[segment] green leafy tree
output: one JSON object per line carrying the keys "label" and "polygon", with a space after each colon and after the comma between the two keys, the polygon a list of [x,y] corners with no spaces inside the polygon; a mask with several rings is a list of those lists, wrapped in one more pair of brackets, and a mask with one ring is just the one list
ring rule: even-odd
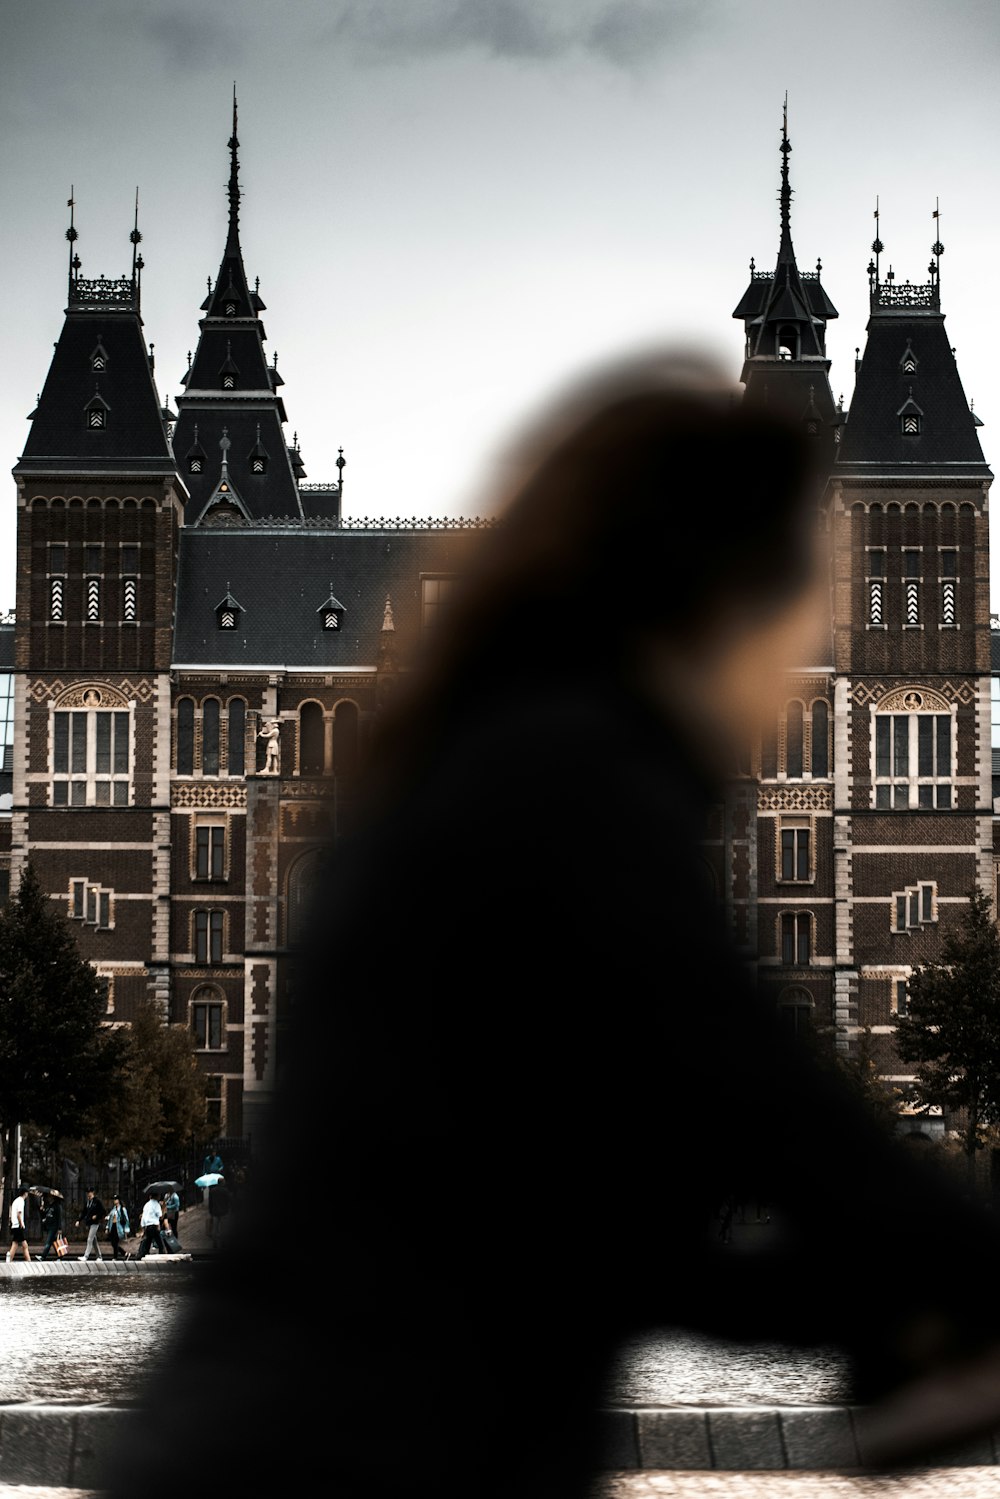
{"label": "green leafy tree", "polygon": [[959,929],[945,936],[940,961],[919,966],[908,985],[908,1015],[899,1019],[895,1041],[901,1059],[917,1066],[912,1095],[923,1110],[935,1106],[963,1121],[959,1132],[970,1170],[991,1126],[1000,1124],[1000,938],[987,895],[973,888]]}
{"label": "green leafy tree", "polygon": [[13,1145],[15,1127],[26,1122],[47,1130],[56,1138],[73,1133],[111,1092],[113,1053],[105,1044],[107,1033],[101,1025],[106,1001],[94,968],[80,956],[70,924],[47,897],[30,862],[24,869],[16,894],[0,912],[0,1151],[3,1163],[3,1204],[9,1203],[15,1164]]}
{"label": "green leafy tree", "polygon": [[194,1134],[201,1134],[205,1123],[205,1079],[198,1066],[191,1032],[185,1026],[165,1024],[156,1002],[144,998],[135,1005],[129,1025],[109,1033],[108,1045],[113,1054],[113,1087],[110,1094],[96,1101],[72,1147],[85,1156],[115,1156],[136,1159],[184,1146]]}

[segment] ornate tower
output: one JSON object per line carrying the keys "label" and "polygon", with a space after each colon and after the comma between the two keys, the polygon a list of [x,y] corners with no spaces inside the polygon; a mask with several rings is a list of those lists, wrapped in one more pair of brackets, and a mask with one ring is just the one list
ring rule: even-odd
{"label": "ornate tower", "polygon": [[813,272],[799,272],[792,243],[790,221],[792,191],[789,178],[789,158],[792,148],[787,133],[787,99],[782,122],[780,188],[780,241],[774,272],[757,272],[754,260],[750,262],[751,280],[732,317],[743,320],[746,334],[744,366],[741,375],[747,401],[777,406],[805,424],[808,432],[828,449],[830,462],[840,418],[829,385],[830,360],[826,356],[826,322],[839,314],[822,286],[820,261]]}
{"label": "ornate tower", "polygon": [[891,1046],[894,1019],[906,1005],[906,981],[915,965],[938,955],[941,935],[956,923],[971,886],[992,890],[988,493],[992,479],[947,334],[941,305],[940,242],[936,240],[926,282],[917,284],[880,273],[882,242],[876,237],[871,264],[868,336],[833,473],[831,509],[835,549],[834,649],[836,676],[835,864],[837,1025],[842,1046],[870,1026],[880,1071],[892,1079],[906,1074]]}
{"label": "ornate tower", "polygon": [[170,720],[170,665],[178,542],[187,493],[175,471],[169,436],[173,415],[158,398],[140,312],[141,259],[137,221],[132,233],[132,272],[117,280],[83,279],[71,217],[66,317],[23,452],[13,471],[17,484],[16,718],[22,728],[14,752],[12,858],[15,872],[30,854],[44,885],[77,924],[81,950],[108,979],[108,1014],[128,1019],[130,1000],[151,990],[168,1005],[169,765],[162,734]]}

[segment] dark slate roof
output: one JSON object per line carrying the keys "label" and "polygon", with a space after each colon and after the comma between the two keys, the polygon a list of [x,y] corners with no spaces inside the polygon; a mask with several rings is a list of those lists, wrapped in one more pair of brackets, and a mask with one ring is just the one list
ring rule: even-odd
{"label": "dark slate roof", "polygon": [[[142,331],[142,320],[135,308],[78,306],[70,304],[22,455],[13,472],[126,472],[139,467],[170,471],[173,466],[164,420]],[[86,407],[97,395],[107,406],[107,426],[95,430],[87,425]],[[95,373],[91,360],[99,343],[106,356],[104,369]]]}
{"label": "dark slate roof", "polygon": [[[179,402],[182,408],[173,439],[178,468],[191,495],[184,512],[187,526],[198,523],[220,480],[223,452],[220,446],[224,433],[230,445],[226,451],[229,479],[254,520],[271,516],[302,517],[298,492],[289,459],[285,434],[273,403],[266,396],[259,402],[247,401],[242,405],[226,402],[188,406],[184,397]],[[251,454],[258,442],[258,426],[260,442],[268,455],[264,474],[252,473]],[[206,457],[200,474],[189,473],[188,453],[197,444]]]}
{"label": "dark slate roof", "polygon": [[[404,645],[419,636],[422,573],[459,573],[484,533],[477,528],[336,530],[306,527],[226,531],[187,527],[181,533],[173,665],[179,668],[205,666],[229,669],[248,667],[331,669],[376,665],[387,597],[391,602],[397,640]],[[227,591],[237,598],[243,610],[238,630],[219,630],[215,610]],[[323,630],[319,611],[332,593],[345,609],[341,631]]]}
{"label": "dark slate roof", "polygon": [[[987,477],[990,472],[981,449],[977,429],[945,331],[944,316],[935,306],[881,306],[875,291],[868,327],[868,336],[837,459],[837,469],[918,470],[924,472],[972,471]],[[910,399],[922,413],[919,436],[902,435],[900,413]],[[917,360],[915,372],[905,373],[901,365],[908,345]]]}

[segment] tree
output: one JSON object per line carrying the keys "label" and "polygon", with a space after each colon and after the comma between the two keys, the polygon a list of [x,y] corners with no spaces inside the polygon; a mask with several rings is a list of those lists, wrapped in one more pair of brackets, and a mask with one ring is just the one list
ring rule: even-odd
{"label": "tree", "polygon": [[0,1152],[3,1164],[3,1204],[10,1202],[14,1166],[14,1128],[28,1122],[51,1131],[57,1137],[74,1132],[111,1089],[113,1054],[105,1045],[102,1024],[106,1000],[93,967],[80,956],[69,921],[50,903],[31,864],[25,865],[16,894],[0,912]]}
{"label": "tree", "polygon": [[135,1159],[186,1145],[193,1134],[200,1134],[205,1122],[205,1080],[197,1065],[192,1034],[186,1026],[165,1024],[157,1004],[149,999],[138,1000],[129,1025],[109,1033],[107,1045],[113,1054],[113,1095],[98,1100],[73,1143],[81,1153],[97,1156],[118,1156]]}
{"label": "tree", "polygon": [[960,928],[944,937],[940,961],[921,965],[909,980],[907,1015],[899,1018],[895,1041],[901,1059],[917,1066],[913,1095],[923,1111],[933,1106],[962,1117],[960,1136],[971,1172],[976,1152],[985,1145],[987,1128],[1000,1123],[1000,938],[989,898],[979,889],[971,890]]}

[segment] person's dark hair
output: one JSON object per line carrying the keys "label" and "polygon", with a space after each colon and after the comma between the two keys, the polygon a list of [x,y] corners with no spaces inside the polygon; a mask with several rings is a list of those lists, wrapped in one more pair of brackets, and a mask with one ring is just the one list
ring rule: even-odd
{"label": "person's dark hair", "polygon": [[761,619],[785,607],[813,575],[820,481],[817,447],[798,423],[758,405],[751,409],[715,366],[700,358],[667,351],[629,361],[579,385],[522,439],[517,476],[496,527],[486,531],[412,679],[375,737],[373,749],[391,758],[394,746],[412,763],[418,744],[432,740],[435,717],[504,679],[553,672],[615,670],[644,636],[667,635],[682,644],[697,640],[723,610],[728,618]]}

